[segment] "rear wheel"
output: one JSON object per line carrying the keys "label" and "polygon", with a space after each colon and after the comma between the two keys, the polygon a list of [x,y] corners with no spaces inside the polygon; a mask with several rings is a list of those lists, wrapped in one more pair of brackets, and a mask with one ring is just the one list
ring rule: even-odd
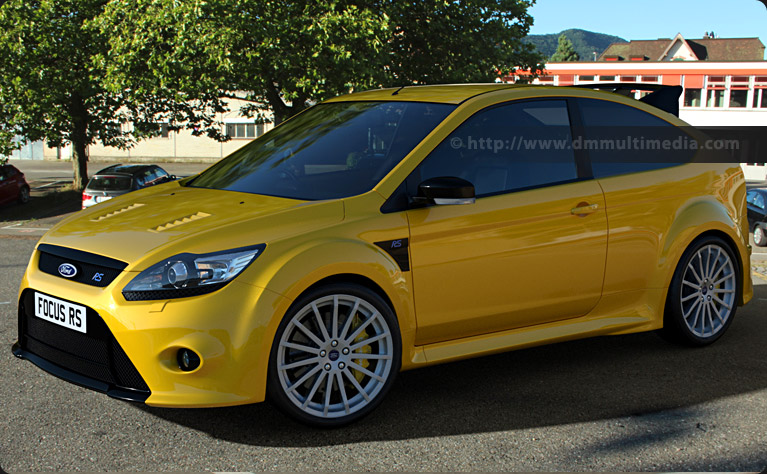
{"label": "rear wheel", "polygon": [[718,237],[705,237],[692,244],[684,253],[675,272],[669,291],[665,311],[663,332],[673,340],[695,346],[702,346],[712,343],[722,336],[734,318],[741,290],[738,276],[739,266],[733,251],[728,244]]}
{"label": "rear wheel", "polygon": [[20,189],[19,193],[18,200],[19,203],[24,204],[28,202],[30,197],[30,191],[28,186],[24,186]]}
{"label": "rear wheel", "polygon": [[394,314],[385,301],[375,292],[357,284],[333,284],[311,291],[293,304],[278,328],[270,356],[268,390],[271,400],[286,413],[302,422],[321,427],[336,427],[359,420],[378,406],[392,385],[401,363],[401,345],[398,326]]}
{"label": "rear wheel", "polygon": [[763,227],[759,224],[757,224],[754,229],[754,239],[755,245],[762,247],[767,246],[767,236]]}

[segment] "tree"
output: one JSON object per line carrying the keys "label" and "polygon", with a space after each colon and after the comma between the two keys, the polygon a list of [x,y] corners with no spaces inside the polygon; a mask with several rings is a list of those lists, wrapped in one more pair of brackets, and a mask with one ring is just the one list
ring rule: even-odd
{"label": "tree", "polygon": [[[94,27],[93,20],[103,12],[105,0],[10,0],[0,6],[0,137],[0,152],[7,152],[25,142],[43,140],[51,147],[73,145],[74,189],[83,189],[87,183],[87,146],[98,141],[109,146],[123,148],[131,146],[137,139],[159,134],[158,122],[172,118],[177,123],[193,122],[204,125],[209,114],[197,112],[198,103],[189,103],[184,96],[151,97],[128,90],[108,90],[104,84],[105,68],[95,60],[106,55],[112,40],[110,32]],[[13,143],[14,136],[20,137],[21,141]]]}
{"label": "tree", "polygon": [[269,121],[268,111],[273,111],[273,120],[277,123],[319,101],[352,91],[383,86],[451,82],[492,81],[515,66],[529,68],[543,61],[533,47],[522,41],[533,21],[526,11],[535,0],[473,0],[461,2],[430,0],[406,2],[391,0],[334,1],[301,3],[284,0],[220,0],[216,2],[159,0],[114,0],[99,20],[102,31],[114,32],[112,47],[104,57],[108,83],[114,92],[130,88],[143,94],[162,95],[181,92],[188,98],[203,98],[237,96],[253,102],[244,112]]}
{"label": "tree", "polygon": [[502,74],[507,73],[516,68],[537,70],[544,59],[532,45],[523,41],[534,21],[527,11],[534,4],[534,0],[474,0],[462,1],[428,0],[412,1],[390,0],[382,2],[382,7],[390,16],[389,61],[387,68],[391,74],[384,82],[388,85],[394,85],[478,82],[492,82]]}
{"label": "tree", "polygon": [[188,99],[223,106],[219,98],[237,97],[252,101],[246,112],[263,120],[271,120],[269,110],[277,123],[318,101],[347,92],[351,89],[371,87],[375,85],[371,72],[381,63],[387,24],[386,16],[369,8],[345,1],[323,2],[295,2],[283,0],[254,1],[222,0],[215,2],[196,0],[181,2],[170,0],[124,0],[111,2],[98,22],[101,30],[115,32],[112,47],[103,58],[109,86],[115,92],[133,87],[131,94],[162,96],[182,95]]}
{"label": "tree", "polygon": [[575,50],[571,41],[563,33],[558,40],[558,45],[557,49],[550,59],[553,62],[575,62],[580,60],[580,57]]}

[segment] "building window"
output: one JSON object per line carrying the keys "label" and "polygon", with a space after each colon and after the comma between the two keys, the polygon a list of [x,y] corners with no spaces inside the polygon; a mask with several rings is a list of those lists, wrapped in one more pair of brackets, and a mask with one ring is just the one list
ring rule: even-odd
{"label": "building window", "polygon": [[753,98],[753,108],[767,108],[767,76],[756,76],[755,79],[755,86]]}
{"label": "building window", "polygon": [[613,82],[616,80],[616,76],[612,75],[606,75],[602,76],[603,75],[599,76],[599,80],[605,82]]}
{"label": "building window", "polygon": [[547,75],[543,75],[538,78],[540,83],[553,83],[554,81],[554,76]]}
{"label": "building window", "polygon": [[593,75],[579,75],[578,78],[579,82],[591,82],[595,81],[595,76]]}
{"label": "building window", "polygon": [[166,122],[159,122],[154,124],[154,126],[155,130],[159,133],[155,136],[158,138],[169,138],[169,124]]}
{"label": "building window", "polygon": [[226,123],[226,135],[233,139],[252,139],[256,138],[264,133],[264,124],[244,123]]}
{"label": "building window", "polygon": [[743,108],[747,107],[748,95],[748,89],[732,89],[730,93],[730,98],[729,107],[734,108]]}
{"label": "building window", "polygon": [[726,80],[725,76],[709,76],[708,80],[707,97],[706,107],[721,108],[725,106],[725,94]]}
{"label": "building window", "polygon": [[719,108],[724,107],[724,103],[725,89],[709,89],[708,94],[707,107],[714,107]]}
{"label": "building window", "polygon": [[702,89],[686,89],[684,99],[684,107],[700,107],[702,100]]}
{"label": "building window", "polygon": [[637,76],[621,76],[620,79],[621,82],[636,82],[637,78]]}
{"label": "building window", "polygon": [[659,82],[659,76],[655,75],[653,76],[642,76],[642,78],[641,82],[650,82],[655,83]]}

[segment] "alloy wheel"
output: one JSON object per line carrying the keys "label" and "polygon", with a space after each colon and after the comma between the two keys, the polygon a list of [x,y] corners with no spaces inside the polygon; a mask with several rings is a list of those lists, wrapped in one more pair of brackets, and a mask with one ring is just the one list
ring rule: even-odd
{"label": "alloy wheel", "polygon": [[736,306],[737,277],[734,264],[728,252],[720,246],[715,244],[708,244],[697,250],[690,260],[683,274],[680,301],[683,318],[690,332],[700,338],[709,338],[718,334],[726,325]]}
{"label": "alloy wheel", "polygon": [[302,308],[292,317],[282,333],[277,350],[276,368],[282,390],[292,404],[306,415],[323,419],[331,419],[349,416],[369,405],[383,389],[392,372],[395,346],[391,330],[386,320],[373,304],[360,297],[346,294],[331,294],[314,299]]}

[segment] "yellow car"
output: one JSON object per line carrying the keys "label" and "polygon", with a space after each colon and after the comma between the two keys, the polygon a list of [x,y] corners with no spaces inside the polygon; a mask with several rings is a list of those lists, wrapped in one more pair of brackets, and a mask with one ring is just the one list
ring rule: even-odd
{"label": "yellow car", "polygon": [[679,119],[652,100],[638,101],[618,94],[583,89],[497,84],[411,87],[363,92],[335,98],[308,109],[196,176],[131,193],[78,212],[49,231],[36,246],[22,282],[19,297],[19,339],[12,351],[58,377],[120,398],[163,407],[229,406],[270,400],[290,415],[312,425],[337,426],[360,419],[380,404],[400,370],[571,339],[663,329],[666,335],[697,346],[719,339],[732,322],[737,308],[752,299],[744,178],[738,164],[707,163],[703,151],[664,153],[589,148],[583,142],[604,125],[629,130],[647,126],[694,140]]}

